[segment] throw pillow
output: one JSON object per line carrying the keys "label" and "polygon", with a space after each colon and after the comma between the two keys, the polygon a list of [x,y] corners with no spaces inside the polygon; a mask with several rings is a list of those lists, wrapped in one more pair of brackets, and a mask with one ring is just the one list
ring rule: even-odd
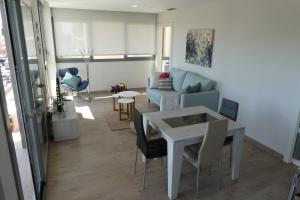
{"label": "throw pillow", "polygon": [[188,86],[184,88],[180,91],[182,94],[187,93],[196,93],[201,91],[201,83],[197,83],[197,84],[191,86],[191,85]]}
{"label": "throw pillow", "polygon": [[170,76],[170,74],[168,73],[161,73],[160,76],[160,78],[169,78]]}
{"label": "throw pillow", "polygon": [[197,84],[191,86],[191,85],[188,86],[186,90],[188,94],[189,93],[197,93],[201,91],[201,83],[197,83]]}
{"label": "throw pillow", "polygon": [[159,81],[160,73],[158,72],[152,72],[150,76],[150,80],[149,87],[151,89],[159,88]]}
{"label": "throw pillow", "polygon": [[159,81],[159,89],[162,90],[172,90],[172,84],[173,86],[172,82],[172,78],[160,78]]}
{"label": "throw pillow", "polygon": [[67,85],[71,87],[72,88],[76,89],[81,82],[81,78],[78,76],[72,75],[71,73],[67,72],[66,72],[64,77],[62,81],[62,83]]}

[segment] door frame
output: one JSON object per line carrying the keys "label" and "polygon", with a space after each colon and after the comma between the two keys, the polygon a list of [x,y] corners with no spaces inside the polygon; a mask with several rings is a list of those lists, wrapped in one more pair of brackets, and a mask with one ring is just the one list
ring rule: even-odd
{"label": "door frame", "polygon": [[10,37],[10,41],[12,48],[12,54],[11,52],[14,67],[13,70],[15,71],[16,83],[19,93],[19,97],[22,97],[22,101],[20,101],[25,132],[28,144],[29,156],[31,164],[33,180],[35,192],[36,200],[43,199],[43,196],[45,187],[46,173],[44,170],[44,166],[41,148],[39,144],[37,119],[31,85],[29,66],[25,40],[23,23],[22,18],[21,2],[18,0],[4,0],[6,4],[8,24],[6,32]]}
{"label": "door frame", "polygon": [[[4,183],[0,180],[2,182],[0,186],[3,191],[3,195],[9,199],[17,199],[22,200],[24,199],[21,181],[19,172],[17,159],[12,136],[12,128],[10,124],[9,117],[7,109],[6,99],[2,77],[0,76],[0,115],[0,132],[2,135],[0,137],[4,137],[0,141],[0,145],[3,149],[0,152],[0,156],[4,159],[1,165],[2,165],[0,175],[3,171],[4,174],[0,176],[6,175],[9,180],[5,180],[5,185],[2,184]],[[15,63],[13,57],[13,53],[12,49],[10,36],[8,30],[8,23],[7,4],[7,0],[0,0],[0,7],[4,38],[5,38],[5,42],[7,54],[8,62],[10,66],[10,70],[15,67]],[[14,72],[11,73],[12,81],[13,83],[15,76]],[[23,127],[21,120],[20,125],[20,132]],[[7,186],[9,186],[10,190],[7,190]],[[17,110],[21,107],[18,107],[16,112],[20,112]],[[19,96],[16,96],[17,101]],[[20,120],[19,115],[18,116],[18,120]],[[18,103],[16,100],[16,104]],[[13,94],[16,95],[16,93]]]}

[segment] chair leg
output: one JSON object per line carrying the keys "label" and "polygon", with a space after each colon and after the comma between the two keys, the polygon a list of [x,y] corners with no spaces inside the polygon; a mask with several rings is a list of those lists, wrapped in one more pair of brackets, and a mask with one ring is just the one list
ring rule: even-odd
{"label": "chair leg", "polygon": [[196,197],[198,197],[199,189],[199,180],[200,172],[200,168],[198,168],[197,171],[197,179],[196,188],[197,186],[196,191]]}
{"label": "chair leg", "polygon": [[144,175],[143,186],[143,190],[145,190],[146,177],[147,169],[147,162],[148,162],[146,158],[145,160],[144,171]]}
{"label": "chair leg", "polygon": [[229,164],[229,168],[233,167],[232,166],[232,156],[233,148],[233,144],[231,144],[230,147],[230,153]]}
{"label": "chair leg", "polygon": [[163,161],[164,163],[163,157],[161,157],[161,166],[163,169]]}
{"label": "chair leg", "polygon": [[220,175],[219,180],[219,188],[221,191],[222,187],[222,160],[221,158],[219,165],[219,174],[220,172],[219,177]]}
{"label": "chair leg", "polygon": [[134,174],[136,174],[137,158],[138,158],[138,148],[137,146],[136,151],[135,164],[134,170]]}
{"label": "chair leg", "polygon": [[88,96],[88,100],[90,103],[92,99],[89,92],[88,88],[86,88],[87,96]]}

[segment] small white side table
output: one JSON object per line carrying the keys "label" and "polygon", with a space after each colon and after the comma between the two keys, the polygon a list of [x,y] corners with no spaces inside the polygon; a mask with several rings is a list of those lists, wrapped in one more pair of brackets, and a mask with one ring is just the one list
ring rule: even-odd
{"label": "small white side table", "polygon": [[[132,122],[133,116],[133,110],[134,102],[135,100],[131,98],[122,98],[118,100],[119,106],[119,115],[120,121],[125,119],[126,118],[122,118],[122,114],[126,114],[127,115],[127,119],[130,119]],[[127,107],[126,111],[125,112],[124,105],[128,106]]]}
{"label": "small white side table", "polygon": [[58,112],[53,114],[52,121],[53,131],[54,141],[60,141],[74,139],[79,137],[80,136],[78,124],[78,117],[75,109],[75,105],[73,101],[65,101],[64,104],[64,111],[66,112]]}
{"label": "small white side table", "polygon": [[133,107],[135,107],[135,97],[141,95],[141,93],[134,91],[123,91],[112,95],[113,99],[113,109],[114,111],[118,111],[120,109],[117,109],[115,104],[116,102],[116,100],[114,99],[119,98],[130,98],[134,99]]}

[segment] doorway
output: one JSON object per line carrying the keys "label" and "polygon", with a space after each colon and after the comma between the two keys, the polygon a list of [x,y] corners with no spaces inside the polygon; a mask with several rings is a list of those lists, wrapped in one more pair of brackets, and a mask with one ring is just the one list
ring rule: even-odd
{"label": "doorway", "polygon": [[158,25],[157,28],[157,41],[156,64],[156,71],[162,72],[166,72],[170,71],[171,65],[172,42],[172,32],[173,30],[171,25]]}

